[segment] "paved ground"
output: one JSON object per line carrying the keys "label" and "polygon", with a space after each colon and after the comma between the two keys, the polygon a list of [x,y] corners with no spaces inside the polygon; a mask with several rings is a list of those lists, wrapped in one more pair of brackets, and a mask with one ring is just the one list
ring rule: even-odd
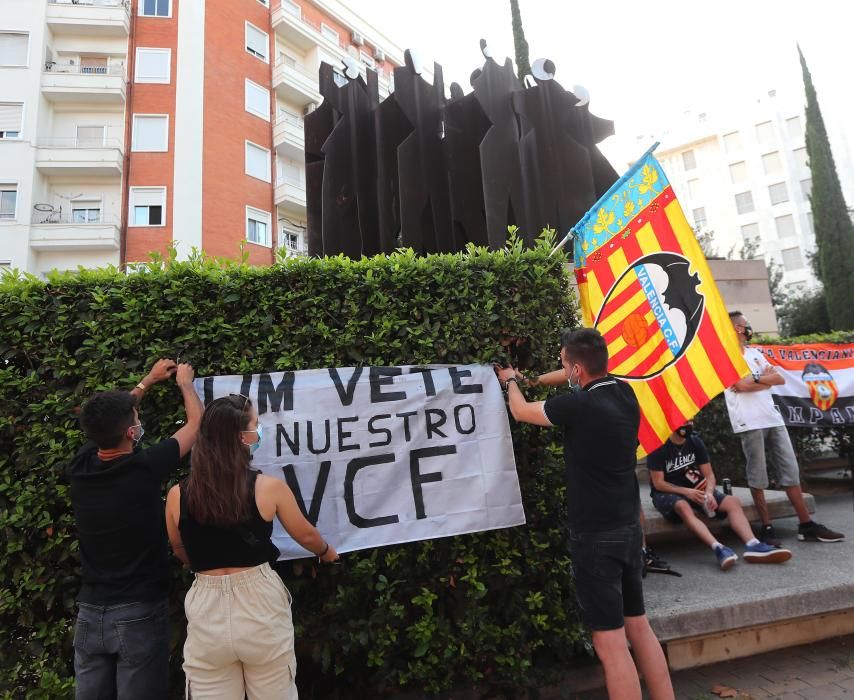
{"label": "paved ground", "polygon": [[[854,700],[854,636],[840,638],[676,673],[673,677],[677,700],[715,700],[721,696],[747,700]],[[603,700],[607,697],[603,691],[575,696],[580,700]],[[734,691],[722,696],[712,691],[729,690]]]}

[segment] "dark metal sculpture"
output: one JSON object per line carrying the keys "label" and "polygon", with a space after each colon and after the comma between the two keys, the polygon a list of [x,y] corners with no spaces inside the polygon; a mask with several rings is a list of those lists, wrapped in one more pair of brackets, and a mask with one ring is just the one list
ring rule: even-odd
{"label": "dark metal sculpture", "polygon": [[314,255],[343,253],[352,257],[389,252],[402,245],[421,253],[460,251],[468,242],[497,249],[505,245],[508,225],[517,225],[528,244],[548,225],[563,235],[617,179],[617,174],[596,146],[613,131],[613,123],[590,114],[586,94],[573,95],[554,80],[554,63],[541,58],[533,64],[531,86],[526,89],[514,74],[509,58],[502,66],[494,62],[483,39],[484,66],[471,74],[472,93],[465,95],[460,85],[452,84],[450,100],[445,99],[441,65],[435,64],[433,85],[424,80],[413,52],[405,51],[405,66],[394,69],[395,91],[379,103],[376,74],[368,69],[366,80],[360,77],[357,63],[348,59],[338,79],[330,65],[321,64],[319,86],[325,102],[305,119],[306,167],[309,252]]}

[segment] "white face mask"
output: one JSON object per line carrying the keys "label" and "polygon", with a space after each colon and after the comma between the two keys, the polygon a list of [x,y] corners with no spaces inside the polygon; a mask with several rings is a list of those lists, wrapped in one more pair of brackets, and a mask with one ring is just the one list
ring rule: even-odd
{"label": "white face mask", "polygon": [[138,444],[142,438],[144,434],[144,427],[139,423],[130,427],[133,429],[138,429],[138,433],[132,438],[134,445]]}

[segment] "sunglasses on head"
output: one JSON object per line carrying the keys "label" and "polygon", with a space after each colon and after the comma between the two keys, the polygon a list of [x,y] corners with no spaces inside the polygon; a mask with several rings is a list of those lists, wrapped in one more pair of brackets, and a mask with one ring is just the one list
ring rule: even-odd
{"label": "sunglasses on head", "polygon": [[245,411],[246,408],[250,401],[250,397],[246,396],[241,393],[229,393],[229,397],[238,397],[244,399],[244,403],[241,411]]}

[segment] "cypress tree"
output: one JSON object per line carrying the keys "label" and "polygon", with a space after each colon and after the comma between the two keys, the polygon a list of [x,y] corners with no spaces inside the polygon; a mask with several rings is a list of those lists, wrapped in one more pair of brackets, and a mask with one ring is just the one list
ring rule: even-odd
{"label": "cypress tree", "polygon": [[829,321],[832,329],[839,330],[854,329],[854,226],[847,210],[813,83],[803,54],[798,46],[806,97],[806,132],[805,139],[812,179],[811,204],[817,249],[816,266],[819,278],[823,284]]}
{"label": "cypress tree", "polygon": [[531,73],[529,58],[528,44],[525,38],[522,23],[518,0],[510,0],[512,21],[512,28],[514,40],[516,66],[518,76],[521,80],[527,75]]}

